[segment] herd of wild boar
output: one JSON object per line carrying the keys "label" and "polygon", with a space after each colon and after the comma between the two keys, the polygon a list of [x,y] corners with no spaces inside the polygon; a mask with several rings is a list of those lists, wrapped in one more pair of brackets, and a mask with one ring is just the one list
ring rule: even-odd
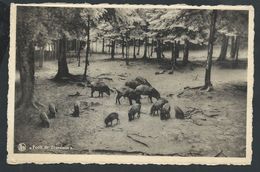
{"label": "herd of wild boar", "polygon": [[[91,90],[91,96],[92,98],[95,91],[99,93],[98,97],[103,97],[104,93],[110,96],[110,91],[114,92],[115,89],[117,94],[116,97],[116,104],[121,104],[120,99],[123,97],[128,99],[131,107],[128,112],[128,116],[129,122],[135,119],[135,116],[140,119],[141,107],[141,96],[147,96],[152,104],[150,111],[150,115],[153,116],[158,115],[161,120],[169,120],[170,116],[171,107],[167,99],[163,98],[160,94],[145,78],[139,76],[134,79],[128,81],[119,89],[115,88],[111,89],[105,82],[99,81],[91,82],[88,86]],[[42,122],[42,126],[49,128],[50,124],[49,119],[55,118],[56,114],[58,111],[55,105],[52,102],[49,106],[49,113],[47,116],[45,112],[39,114]],[[118,125],[120,121],[118,112],[112,112],[105,118],[104,122],[107,127],[112,126],[114,120],[116,120]],[[74,117],[79,117],[80,111],[80,102],[77,100],[74,104],[74,112],[70,115]],[[184,114],[182,110],[178,106],[174,106],[175,114],[175,118],[180,119],[184,119]],[[152,98],[155,98],[156,100],[153,104]],[[136,102],[133,104],[133,100]]]}

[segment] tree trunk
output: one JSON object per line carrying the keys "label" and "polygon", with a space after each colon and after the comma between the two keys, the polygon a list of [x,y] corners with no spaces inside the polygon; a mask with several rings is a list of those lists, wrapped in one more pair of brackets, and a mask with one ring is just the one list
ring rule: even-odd
{"label": "tree trunk", "polygon": [[175,48],[177,43],[175,42],[177,41],[175,41],[171,43],[171,58],[172,70],[172,74],[174,72],[176,65],[176,59],[175,54],[176,56],[175,51],[176,53]]}
{"label": "tree trunk", "polygon": [[75,48],[74,46],[75,50],[74,48],[75,51],[75,55],[77,53],[78,49],[78,42],[76,38],[74,42]]}
{"label": "tree trunk", "polygon": [[126,48],[125,46],[126,52],[126,65],[129,65],[129,63],[128,56],[129,56],[128,49],[129,51],[128,39],[126,37]]}
{"label": "tree trunk", "polygon": [[136,44],[135,46],[136,41],[134,37],[133,42],[133,59],[136,59]]}
{"label": "tree trunk", "polygon": [[58,60],[60,56],[60,40],[56,40],[56,59]]}
{"label": "tree trunk", "polygon": [[90,41],[89,45],[90,43],[89,53],[90,58],[94,52],[93,45],[93,40],[88,40]]}
{"label": "tree trunk", "polygon": [[147,54],[147,58],[150,58],[150,51],[149,42],[149,38],[147,36],[147,47],[146,45],[147,49],[147,53],[145,54]]}
{"label": "tree trunk", "polygon": [[236,38],[236,45],[235,56],[235,60],[237,64],[238,62],[238,58],[239,50],[240,42],[240,38],[238,35]]}
{"label": "tree trunk", "polygon": [[161,46],[161,57],[164,58],[165,58],[163,51],[164,51],[164,40],[161,40],[160,44]]}
{"label": "tree trunk", "polygon": [[157,59],[160,60],[161,58],[161,46],[160,39],[157,39],[156,49]]}
{"label": "tree trunk", "polygon": [[179,57],[180,43],[180,42],[179,40],[175,45],[175,55],[176,61]]}
{"label": "tree trunk", "polygon": [[236,38],[237,37],[233,36],[231,38],[231,47],[230,54],[230,58],[234,59],[235,58],[236,48],[236,44],[235,46],[236,42]]}
{"label": "tree trunk", "polygon": [[211,21],[210,26],[210,31],[208,45],[208,51],[206,67],[205,76],[205,84],[203,88],[204,89],[208,89],[209,91],[212,87],[211,78],[211,71],[212,61],[213,47],[215,31],[215,26],[217,14],[217,11],[215,10],[213,10],[210,17]]}
{"label": "tree trunk", "polygon": [[114,40],[114,45],[115,43],[114,48],[114,54],[115,54],[119,53],[116,51],[118,50],[116,46],[116,40]]}
{"label": "tree trunk", "polygon": [[87,37],[87,43],[86,52],[85,67],[83,76],[83,80],[86,80],[87,78],[87,70],[89,63],[88,56],[89,58],[90,43],[90,17],[88,14],[87,29],[86,27]]}
{"label": "tree trunk", "polygon": [[114,59],[115,51],[115,40],[112,40],[111,47],[111,59]]}
{"label": "tree trunk", "polygon": [[28,43],[22,46],[19,46],[18,44],[18,50],[17,48],[18,53],[19,63],[20,79],[21,87],[21,93],[22,93],[18,104],[16,108],[20,108],[21,107],[25,108],[29,106],[32,102],[34,95],[34,85],[35,81],[34,74],[35,73],[34,66],[34,47],[32,42]]}
{"label": "tree trunk", "polygon": [[147,46],[148,38],[146,36],[144,39],[144,50],[143,59],[147,59]]}
{"label": "tree trunk", "polygon": [[59,53],[58,60],[58,71],[55,77],[57,79],[61,79],[63,77],[68,77],[69,75],[69,71],[66,58],[66,38],[64,34],[63,35],[61,40],[59,40],[59,44],[58,48],[59,46],[58,55]]}
{"label": "tree trunk", "polygon": [[218,61],[222,61],[226,59],[227,49],[228,47],[228,43],[229,37],[224,34],[223,35],[222,43],[221,47],[221,51],[219,56]]}
{"label": "tree trunk", "polygon": [[111,40],[109,40],[108,51],[108,53],[111,53]]}
{"label": "tree trunk", "polygon": [[43,65],[44,58],[43,54],[44,56],[43,51],[43,47],[40,47],[39,54],[39,67],[41,67],[42,69]]}
{"label": "tree trunk", "polygon": [[189,53],[189,43],[188,39],[185,39],[184,43],[183,58],[183,64],[184,66],[187,65],[188,61]]}
{"label": "tree trunk", "polygon": [[138,40],[138,44],[137,55],[141,54],[140,53],[141,40],[139,38]]}
{"label": "tree trunk", "polygon": [[124,38],[122,35],[122,58],[124,58],[124,46],[125,48],[124,44],[125,46]]}
{"label": "tree trunk", "polygon": [[55,45],[52,41],[52,45],[51,43],[52,47],[51,45],[52,51],[52,55],[51,56],[52,60],[55,60]]}
{"label": "tree trunk", "polygon": [[98,53],[98,47],[97,49],[98,40],[96,40],[95,45],[95,52]]}
{"label": "tree trunk", "polygon": [[105,43],[105,39],[103,37],[102,42],[102,52],[104,55],[104,49]]}
{"label": "tree trunk", "polygon": [[56,45],[56,41],[53,41],[53,57],[55,61],[57,53],[56,51],[57,47]]}
{"label": "tree trunk", "polygon": [[152,38],[151,48],[150,57],[152,57],[153,53],[154,40]]}
{"label": "tree trunk", "polygon": [[82,47],[83,49],[83,43],[84,42],[80,41],[78,47],[77,45],[78,49],[77,55],[78,63],[78,67],[80,67],[81,61],[80,60],[81,56],[80,58]]}

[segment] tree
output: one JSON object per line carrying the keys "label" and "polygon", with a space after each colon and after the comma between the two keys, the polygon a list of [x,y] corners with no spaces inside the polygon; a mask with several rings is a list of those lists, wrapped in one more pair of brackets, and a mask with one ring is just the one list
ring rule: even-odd
{"label": "tree", "polygon": [[[208,35],[206,30],[208,26],[207,18],[205,14],[206,10],[193,10],[189,9],[189,10],[184,9],[182,10],[178,9],[174,9],[164,10],[156,9],[156,10],[146,13],[151,16],[148,20],[149,20],[149,28],[157,38],[157,39],[161,38],[166,38],[171,41],[179,41],[184,44],[184,52],[183,63],[185,66],[188,62],[189,50],[189,44],[191,43],[196,44],[200,44],[206,41],[207,35]],[[156,49],[160,51],[159,41],[157,40],[157,47]],[[176,47],[176,51],[179,52],[179,47]],[[159,53],[157,53],[157,58],[160,58]],[[178,57],[178,55],[175,56]]]}
{"label": "tree", "polygon": [[133,38],[133,59],[136,59],[136,40],[137,39]]}
{"label": "tree", "polygon": [[222,34],[222,41],[221,50],[220,54],[218,58],[219,61],[222,61],[226,59],[227,51],[229,39],[229,37],[224,34]]}
{"label": "tree", "polygon": [[185,39],[184,43],[183,58],[183,65],[187,65],[188,61],[189,53],[189,43],[188,39]]}
{"label": "tree", "polygon": [[86,54],[85,65],[83,77],[83,80],[86,80],[87,68],[89,64],[88,55],[89,57],[90,42],[90,33],[89,35],[90,29],[90,15],[88,15],[87,18],[87,26],[86,30],[87,34],[87,41],[86,45],[87,43]]}
{"label": "tree", "polygon": [[68,78],[70,76],[68,67],[67,63],[66,54],[66,40],[67,42],[65,34],[63,34],[62,37],[59,42],[59,48],[58,52],[59,50],[58,63],[58,71],[55,77],[55,79],[61,79],[65,77]]}
{"label": "tree", "polygon": [[111,27],[113,27],[109,30],[112,31],[112,35],[118,39],[121,38],[122,46],[122,53],[124,57],[124,49],[126,49],[126,55],[125,62],[126,60],[126,65],[128,65],[128,59],[129,55],[128,51],[129,47],[129,40],[131,39],[130,35],[135,35],[141,30],[139,29],[141,25],[144,25],[144,21],[139,15],[136,10],[137,9],[123,9],[117,8],[119,9],[105,9],[107,10],[107,14],[104,21],[108,22]]}
{"label": "tree", "polygon": [[203,88],[202,86],[202,89],[206,89],[208,90],[212,89],[211,76],[212,57],[213,51],[214,36],[216,28],[215,27],[217,15],[217,11],[215,10],[213,10],[210,15],[210,32],[208,44],[208,51],[206,67],[205,78],[205,84]]}
{"label": "tree", "polygon": [[21,96],[15,108],[19,108],[22,110],[30,106],[32,106],[38,109],[37,105],[41,105],[36,99],[34,92],[35,81],[34,76],[35,73],[34,68],[34,48],[37,41],[37,37],[41,32],[45,32],[45,28],[41,22],[37,22],[40,17],[44,15],[44,10],[38,10],[34,8],[22,7],[17,7],[17,34],[16,45],[17,49],[16,58],[18,62],[18,66],[20,73],[21,92]]}
{"label": "tree", "polygon": [[229,38],[231,38],[230,57],[231,59],[235,59],[235,62],[239,58],[235,56],[237,55],[239,50],[240,38],[247,38],[248,32],[248,28],[246,24],[244,23],[248,23],[248,12],[246,11],[238,11],[224,10],[222,11],[218,11],[218,16],[216,25],[216,29],[219,34],[222,35],[222,43],[220,55],[218,59],[219,60],[224,60],[226,57],[228,44]]}
{"label": "tree", "polygon": [[122,37],[121,45],[122,49],[122,58],[126,57],[125,56],[125,52],[124,54],[125,50],[125,42],[124,35],[120,36]]}
{"label": "tree", "polygon": [[107,11],[104,9],[97,9],[91,8],[87,9],[85,8],[81,10],[80,17],[85,21],[86,25],[85,29],[86,33],[87,41],[86,51],[85,66],[83,76],[83,80],[84,82],[87,78],[87,68],[89,64],[89,60],[88,59],[90,51],[90,32],[91,26],[94,27],[99,20],[100,19],[105,15]]}
{"label": "tree", "polygon": [[143,59],[147,59],[147,48],[148,40],[147,36],[145,36],[144,41],[144,50]]}

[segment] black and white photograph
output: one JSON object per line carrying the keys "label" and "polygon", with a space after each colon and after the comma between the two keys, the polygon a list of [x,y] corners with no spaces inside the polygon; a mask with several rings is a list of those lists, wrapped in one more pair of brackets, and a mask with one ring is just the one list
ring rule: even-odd
{"label": "black and white photograph", "polygon": [[55,4],[11,4],[9,78],[8,107],[8,164],[30,163],[82,163],[159,164],[223,164],[246,165],[251,163],[253,74],[254,66],[253,62],[254,10],[252,6],[197,6],[179,5],[165,6],[161,5]]}

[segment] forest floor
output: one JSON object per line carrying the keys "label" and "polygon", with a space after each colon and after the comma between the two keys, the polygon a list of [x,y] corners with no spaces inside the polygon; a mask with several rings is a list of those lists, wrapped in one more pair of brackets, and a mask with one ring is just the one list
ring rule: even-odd
{"label": "forest floor", "polygon": [[[31,147],[36,146],[52,146],[71,147],[71,150],[39,149],[28,149],[27,151],[33,153],[56,153],[89,154],[93,153],[104,154],[109,154],[113,153],[124,154],[165,155],[192,156],[215,156],[244,157],[246,149],[246,93],[247,69],[223,69],[213,65],[212,72],[212,82],[215,89],[210,92],[188,89],[183,90],[185,86],[193,87],[202,85],[204,82],[205,68],[201,67],[195,67],[176,70],[173,75],[166,73],[159,75],[155,75],[155,72],[162,70],[159,64],[151,63],[145,63],[142,61],[130,61],[130,65],[126,66],[124,61],[116,60],[118,61],[103,60],[102,58],[91,58],[88,71],[88,75],[92,77],[102,76],[113,80],[104,80],[111,88],[115,87],[118,88],[124,85],[125,81],[140,76],[146,78],[161,94],[161,96],[168,99],[172,108],[171,119],[162,122],[158,116],[153,117],[149,115],[151,104],[145,96],[142,99],[141,117],[131,122],[128,121],[128,115],[129,103],[127,99],[121,99],[121,105],[115,104],[115,100],[116,94],[106,95],[102,98],[97,98],[98,92],[94,93],[94,98],[90,98],[90,88],[87,87],[83,88],[74,83],[59,83],[49,80],[55,76],[57,69],[57,61],[44,62],[44,68],[36,70],[36,85],[35,92],[40,102],[47,106],[41,110],[48,112],[48,105],[51,101],[56,104],[58,108],[58,113],[56,118],[50,120],[50,128],[43,128],[39,127],[39,114],[29,108],[26,113],[30,120],[23,121],[23,115],[15,113],[15,143],[25,143]],[[104,119],[110,112],[119,112],[120,124],[105,128]],[[186,113],[190,112],[191,119],[179,120],[175,118],[173,107],[177,105]],[[68,60],[70,73],[75,74],[83,74],[84,62],[81,67],[77,67],[77,62],[72,60]],[[73,105],[76,100],[81,101],[81,110],[80,117],[75,118],[68,114],[72,113]],[[68,96],[76,93],[77,91],[83,96],[73,97]],[[16,100],[20,93],[17,88]],[[99,57],[103,55],[94,55],[94,57]]]}

